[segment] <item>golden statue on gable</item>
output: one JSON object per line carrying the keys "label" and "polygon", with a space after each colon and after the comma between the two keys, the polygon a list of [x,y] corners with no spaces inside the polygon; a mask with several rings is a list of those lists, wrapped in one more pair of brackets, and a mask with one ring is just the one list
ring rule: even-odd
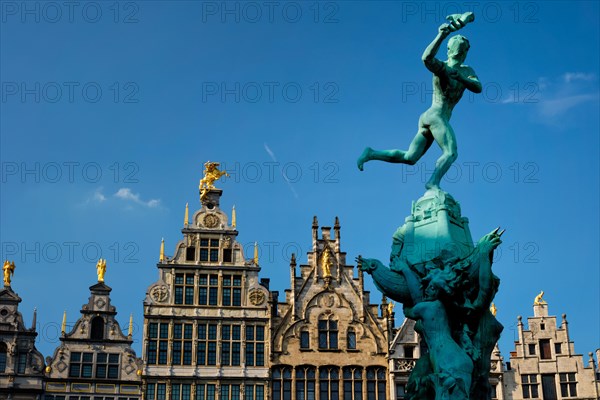
{"label": "golden statue on gable", "polygon": [[7,259],[4,263],[3,268],[3,274],[4,286],[6,287],[10,287],[11,283],[11,278],[13,274],[14,276],[15,265],[14,261],[9,262]]}
{"label": "golden statue on gable", "polygon": [[535,298],[534,301],[534,305],[545,305],[548,303],[542,298],[544,294],[544,293],[543,289]]}
{"label": "golden statue on gable", "polygon": [[104,277],[106,270],[106,259],[104,259],[100,258],[96,266],[97,270],[98,282],[104,282]]}
{"label": "golden statue on gable", "polygon": [[220,164],[217,162],[213,162],[207,161],[204,165],[204,177],[200,181],[199,188],[201,195],[199,200],[204,200],[207,194],[210,190],[215,188],[214,183],[224,175],[229,177],[229,174],[225,171],[220,171],[218,168]]}
{"label": "golden statue on gable", "polygon": [[322,274],[324,278],[329,278],[332,276],[331,273],[331,268],[333,265],[331,258],[329,249],[325,248],[322,254],[321,260]]}

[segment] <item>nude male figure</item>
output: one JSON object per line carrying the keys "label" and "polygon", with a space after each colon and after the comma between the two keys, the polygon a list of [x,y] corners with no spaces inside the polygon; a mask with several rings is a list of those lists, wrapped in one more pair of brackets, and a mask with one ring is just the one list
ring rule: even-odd
{"label": "nude male figure", "polygon": [[357,161],[358,168],[362,171],[365,162],[377,160],[393,163],[401,163],[413,165],[422,157],[435,140],[442,150],[442,154],[436,163],[436,167],[431,178],[426,185],[426,189],[439,188],[441,179],[457,157],[457,147],[455,134],[449,123],[453,109],[462,97],[465,89],[479,94],[482,90],[482,86],[473,69],[464,64],[470,45],[467,39],[460,35],[453,36],[448,42],[448,60],[444,62],[439,60],[435,57],[443,41],[448,37],[450,33],[462,28],[465,24],[474,20],[473,13],[467,13],[460,15],[452,15],[448,17],[450,23],[441,25],[435,38],[424,51],[422,58],[425,65],[433,74],[433,97],[431,107],[420,116],[418,131],[407,150],[375,150],[367,146]]}

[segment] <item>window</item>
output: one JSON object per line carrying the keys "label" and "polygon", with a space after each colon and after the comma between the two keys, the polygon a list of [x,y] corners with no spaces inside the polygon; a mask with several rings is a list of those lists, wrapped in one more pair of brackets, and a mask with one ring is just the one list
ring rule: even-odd
{"label": "window", "polygon": [[318,321],[319,339],[319,349],[338,349],[338,330],[337,321],[329,319],[322,319]]}
{"label": "window", "polygon": [[259,325],[255,326],[249,325],[251,326],[246,326],[246,353],[246,361],[245,359],[246,366],[264,366],[264,326]]}
{"label": "window", "polygon": [[197,384],[196,387],[196,399],[194,400],[214,400],[216,399],[215,392],[216,394],[216,389],[214,384]]}
{"label": "window", "polygon": [[414,346],[404,346],[404,357],[407,358],[414,358]]}
{"label": "window", "polygon": [[303,349],[308,349],[310,348],[310,344],[309,333],[307,330],[302,330],[300,334],[300,348]]}
{"label": "window", "polygon": [[343,400],[362,400],[362,368],[358,367],[343,367]]}
{"label": "window", "polygon": [[27,354],[25,353],[18,353],[17,358],[17,365],[16,372],[19,374],[24,374],[26,369],[27,361]]}
{"label": "window", "polygon": [[190,246],[186,248],[186,261],[195,261],[196,259],[196,250],[195,246]]}
{"label": "window", "polygon": [[189,305],[194,304],[194,275],[195,274],[191,273],[180,274],[176,274],[175,279],[174,286],[175,304],[187,304]]}
{"label": "window", "polygon": [[577,384],[576,379],[576,373],[560,373],[559,376],[561,391],[561,397],[577,397],[577,392],[576,388]]}
{"label": "window", "polygon": [[0,373],[1,373],[5,372],[7,361],[7,347],[5,343],[1,342],[0,343]]}
{"label": "window", "polygon": [[335,400],[339,400],[339,371],[337,367],[322,367],[319,372],[320,396],[321,399]]}
{"label": "window", "polygon": [[232,262],[232,249],[223,249],[223,262]]}
{"label": "window", "polygon": [[156,364],[163,365],[167,365],[168,336],[168,331],[169,325],[166,323],[148,323],[148,338],[147,359],[149,365]]}
{"label": "window", "polygon": [[190,384],[172,384],[171,396],[171,400],[190,400],[191,386]]}
{"label": "window", "polygon": [[220,400],[240,400],[240,385],[232,385],[224,384],[226,385],[221,385],[221,393]]}
{"label": "window", "polygon": [[406,392],[406,388],[405,384],[396,383],[396,399],[399,400],[404,400],[405,398]]}
{"label": "window", "polygon": [[385,368],[377,367],[368,367],[367,370],[367,400],[386,400],[386,373]]}
{"label": "window", "polygon": [[105,378],[116,379],[118,378],[119,366],[119,354],[98,353],[96,356],[96,372],[95,377],[105,379]]}
{"label": "window", "polygon": [[300,366],[296,368],[296,400],[315,400],[315,387],[316,371],[315,367],[309,366]]}
{"label": "window", "polygon": [[203,274],[199,276],[199,299],[198,301],[200,305],[217,305],[218,297],[218,275],[214,274],[209,275]]}
{"label": "window", "polygon": [[539,398],[539,393],[538,388],[539,390],[537,379],[537,375],[522,375],[521,377],[523,396],[524,399],[535,398]]}
{"label": "window", "polygon": [[200,261],[218,262],[219,254],[219,239],[200,239]]}
{"label": "window", "polygon": [[221,364],[227,366],[240,366],[241,341],[241,325],[223,325],[221,332]]}
{"label": "window", "polygon": [[530,344],[528,345],[529,355],[535,355],[536,353],[536,348],[535,344]]}
{"label": "window", "polygon": [[555,354],[561,354],[562,352],[562,348],[561,343],[555,343]]}
{"label": "window", "polygon": [[540,353],[540,358],[543,359],[551,359],[550,340],[548,339],[542,339],[539,341]]}
{"label": "window", "polygon": [[101,316],[97,316],[92,319],[91,324],[90,338],[93,340],[103,340],[104,338],[104,320]]}
{"label": "window", "polygon": [[264,385],[260,385],[246,384],[245,387],[245,400],[264,400]]}
{"label": "window", "polygon": [[192,354],[193,324],[174,324],[173,328],[172,357],[172,365],[192,365]]}
{"label": "window", "polygon": [[145,396],[145,400],[154,400],[155,398],[155,384],[147,384],[146,394]]}
{"label": "window", "polygon": [[241,276],[237,275],[223,275],[222,296],[222,300],[223,306],[241,306]]}
{"label": "window", "polygon": [[65,400],[65,396],[63,395],[44,395],[44,399],[47,400]]}
{"label": "window", "polygon": [[197,365],[216,365],[217,332],[217,324],[198,323],[198,336],[197,359]]}
{"label": "window", "polygon": [[93,360],[93,353],[72,352],[70,356],[69,377],[82,378],[92,378]]}
{"label": "window", "polygon": [[292,375],[292,371],[290,367],[274,367],[272,375],[272,390],[273,400],[291,400]]}
{"label": "window", "polygon": [[498,398],[497,395],[497,385],[493,384],[490,385],[491,389],[491,399],[494,400]]}
{"label": "window", "polygon": [[353,350],[356,349],[356,334],[353,328],[348,328],[347,337],[347,349]]}

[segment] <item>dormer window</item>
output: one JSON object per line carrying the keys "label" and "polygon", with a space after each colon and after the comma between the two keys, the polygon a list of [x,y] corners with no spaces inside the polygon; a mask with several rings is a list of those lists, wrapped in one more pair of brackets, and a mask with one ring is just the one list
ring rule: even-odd
{"label": "dormer window", "polygon": [[104,320],[101,316],[97,316],[92,319],[91,326],[91,334],[90,338],[93,340],[103,340],[104,338]]}
{"label": "dormer window", "polygon": [[205,238],[200,240],[200,261],[204,261],[217,262],[219,261],[219,239],[211,239]]}

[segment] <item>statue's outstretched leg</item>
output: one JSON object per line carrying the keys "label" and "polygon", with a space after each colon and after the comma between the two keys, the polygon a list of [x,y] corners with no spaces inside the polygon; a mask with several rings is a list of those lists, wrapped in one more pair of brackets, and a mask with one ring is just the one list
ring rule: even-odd
{"label": "statue's outstretched leg", "polygon": [[401,163],[413,165],[422,157],[429,148],[433,142],[433,138],[428,129],[424,128],[421,128],[411,143],[408,150],[406,151],[396,149],[386,150],[375,150],[370,147],[366,147],[358,159],[357,162],[358,169],[362,171],[365,163],[374,160],[378,160],[393,163]]}

